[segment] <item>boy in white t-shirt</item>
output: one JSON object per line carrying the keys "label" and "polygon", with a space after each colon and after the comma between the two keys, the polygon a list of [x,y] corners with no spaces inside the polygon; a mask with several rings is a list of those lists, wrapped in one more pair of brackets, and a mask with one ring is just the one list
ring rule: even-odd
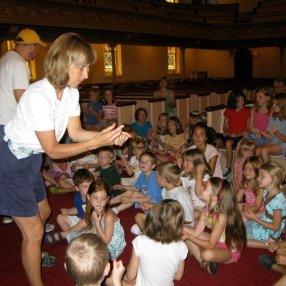
{"label": "boy in white t-shirt", "polygon": [[[178,201],[181,205],[184,211],[185,224],[190,226],[194,226],[194,210],[191,196],[189,192],[182,187],[177,185],[180,179],[180,170],[178,166],[174,163],[170,162],[162,162],[157,168],[157,181],[159,185],[163,188],[162,193],[162,199],[172,199]],[[147,215],[139,213],[135,216],[135,220],[137,225],[132,225],[131,232],[135,234],[139,234],[141,228],[142,230],[146,216]],[[149,209],[153,207],[152,203],[147,202],[140,205],[144,211]]]}

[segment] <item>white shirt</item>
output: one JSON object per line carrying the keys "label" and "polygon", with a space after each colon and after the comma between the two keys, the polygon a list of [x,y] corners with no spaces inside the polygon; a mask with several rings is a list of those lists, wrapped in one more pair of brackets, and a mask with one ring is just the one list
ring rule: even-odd
{"label": "white shirt", "polygon": [[17,106],[17,102],[14,94],[14,90],[19,89],[27,89],[29,82],[30,72],[28,67],[25,61],[18,53],[13,51],[9,51],[0,58],[0,124],[5,125],[11,120],[16,111]]}
{"label": "white shirt", "polygon": [[[200,211],[204,206],[205,208],[205,203],[196,195],[195,190],[196,179],[195,178],[191,179],[188,177],[180,177],[182,183],[182,187],[191,194],[193,205],[195,209],[199,209]],[[210,176],[207,174],[205,174],[203,180],[205,182],[209,180]]]}
{"label": "white shirt", "polygon": [[44,152],[44,151],[34,131],[46,131],[55,130],[55,135],[58,142],[60,141],[66,130],[69,118],[73,116],[80,116],[79,93],[77,89],[65,87],[63,94],[62,99],[58,101],[54,87],[50,83],[46,78],[29,86],[23,94],[19,103],[18,104],[16,113],[12,120],[5,126],[5,133],[14,145],[18,144],[37,152]]}
{"label": "white shirt", "polygon": [[139,235],[132,242],[135,254],[140,257],[140,261],[137,274],[136,282],[136,286],[170,286],[174,285],[174,276],[178,269],[179,264],[187,258],[188,249],[184,242],[181,241],[168,244],[163,244],[159,242],[156,242],[144,235]]}
{"label": "white shirt", "polygon": [[186,221],[192,222],[192,223],[188,225],[193,226],[194,226],[194,211],[191,194],[180,186],[168,191],[164,188],[162,190],[162,198],[165,199],[172,199],[178,201],[181,205],[184,211],[185,222]]}
{"label": "white shirt", "polygon": [[[216,177],[223,178],[221,163],[221,156],[219,152],[214,146],[210,144],[206,144],[206,149],[204,154],[207,162],[209,163],[210,159],[214,157],[214,156],[218,156],[216,163],[215,169],[214,172],[213,177]],[[186,150],[193,149],[197,148],[196,145],[193,145]]]}

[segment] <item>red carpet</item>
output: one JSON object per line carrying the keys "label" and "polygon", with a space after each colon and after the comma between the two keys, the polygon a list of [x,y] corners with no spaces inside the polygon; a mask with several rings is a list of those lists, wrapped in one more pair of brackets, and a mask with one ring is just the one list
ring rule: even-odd
{"label": "red carpet", "polygon": [[[185,286],[189,285],[196,286],[205,286],[209,285],[218,286],[242,286],[252,286],[272,285],[275,281],[279,279],[280,275],[272,271],[263,269],[257,262],[258,254],[267,253],[267,250],[246,249],[241,258],[237,264],[223,265],[218,265],[218,273],[213,277],[201,269],[196,261],[191,257],[187,258],[185,272],[182,281],[174,283],[177,286]],[[0,220],[0,241],[1,245],[0,256],[0,286],[24,286],[28,285],[24,271],[21,264],[20,252],[21,242],[20,232],[14,223],[9,225],[4,225]],[[54,245],[43,245],[43,249],[58,258],[58,262],[55,267],[43,269],[43,276],[45,285],[50,286],[56,285],[69,286],[74,285],[66,273],[63,265],[64,261],[64,254],[67,242],[63,241]],[[127,244],[127,248],[121,257],[126,267],[131,253],[131,242],[134,236],[130,232],[130,228],[134,221],[135,209],[129,209],[119,215],[125,229]],[[72,207],[72,194],[58,196],[52,195],[49,196],[50,202],[53,212],[53,214],[49,222],[55,223],[55,218],[61,207]]]}

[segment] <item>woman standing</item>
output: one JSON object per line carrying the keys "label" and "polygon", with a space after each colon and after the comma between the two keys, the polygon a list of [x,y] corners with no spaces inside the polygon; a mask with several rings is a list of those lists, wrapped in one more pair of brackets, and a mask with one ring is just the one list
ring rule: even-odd
{"label": "woman standing", "polygon": [[171,116],[175,116],[176,114],[176,101],[174,92],[172,90],[168,89],[168,82],[167,77],[162,77],[159,84],[158,90],[154,92],[154,97],[158,98],[162,97],[166,98],[165,105],[165,112],[169,114]]}
{"label": "woman standing", "polygon": [[[45,60],[45,78],[29,86],[22,97],[17,107],[17,112],[13,118],[5,127],[5,134],[4,141],[0,143],[0,214],[13,217],[22,234],[22,262],[30,284],[40,286],[44,285],[41,276],[41,244],[43,236],[45,223],[51,212],[46,196],[46,191],[40,171],[42,160],[41,153],[45,153],[53,159],[67,158],[106,145],[122,145],[130,136],[122,131],[122,126],[115,129],[113,125],[99,133],[83,130],[80,121],[79,93],[77,89],[83,80],[88,79],[89,66],[96,61],[96,55],[90,45],[77,34],[67,33],[61,36],[51,45]],[[70,144],[58,144],[66,129],[74,143]]]}

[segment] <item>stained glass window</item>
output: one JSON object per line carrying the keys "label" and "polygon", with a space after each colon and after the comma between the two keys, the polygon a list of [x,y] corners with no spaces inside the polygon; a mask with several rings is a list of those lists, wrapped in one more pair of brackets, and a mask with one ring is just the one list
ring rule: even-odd
{"label": "stained glass window", "polygon": [[176,69],[176,48],[174,47],[168,47],[168,70],[171,71],[175,71]]}
{"label": "stained glass window", "polygon": [[[104,47],[104,63],[105,73],[109,75],[112,74],[112,53],[111,48],[109,44],[105,44]],[[118,75],[122,75],[121,55],[121,47],[120,45],[116,45],[115,50],[114,48],[115,60],[116,74]]]}

